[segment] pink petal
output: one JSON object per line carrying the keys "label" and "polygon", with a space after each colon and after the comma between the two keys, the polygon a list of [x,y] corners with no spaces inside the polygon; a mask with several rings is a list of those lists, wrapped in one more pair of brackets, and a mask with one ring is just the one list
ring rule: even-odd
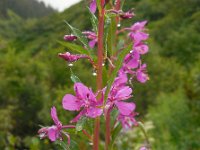
{"label": "pink petal", "polygon": [[52,107],[51,110],[51,116],[56,126],[57,125],[58,126],[62,126],[62,125],[57,116],[57,112],[55,107]]}
{"label": "pink petal", "polygon": [[96,0],[92,0],[92,2],[90,4],[90,11],[93,13],[95,13],[97,8]]}
{"label": "pink petal", "polygon": [[142,72],[143,71],[138,71],[140,72],[137,72],[137,80],[142,83],[144,83],[149,79],[148,75]]}
{"label": "pink petal", "polygon": [[118,108],[120,113],[123,115],[130,115],[131,113],[135,108],[136,107],[134,103],[120,102],[115,102],[115,104]]}
{"label": "pink petal", "polygon": [[93,41],[92,39],[89,43],[89,47],[91,48],[95,48],[93,47],[95,46],[97,42],[95,38]]}
{"label": "pink petal", "polygon": [[79,111],[81,106],[81,105],[77,98],[77,97],[74,96],[70,94],[66,94],[63,98],[62,103],[64,109],[72,111],[76,111],[74,110]]}
{"label": "pink petal", "polygon": [[87,116],[91,118],[95,118],[101,115],[103,111],[102,109],[93,107],[88,109],[87,108],[86,116]]}
{"label": "pink petal", "polygon": [[115,97],[115,99],[119,100],[123,100],[129,98],[132,92],[132,90],[129,86],[125,86],[125,87],[119,89],[116,94]]}
{"label": "pink petal", "polygon": [[49,128],[48,131],[48,135],[49,139],[53,142],[56,141],[58,133],[58,131],[56,127],[54,126],[53,126]]}
{"label": "pink petal", "polygon": [[88,95],[89,92],[90,94],[90,92],[89,88],[84,85],[81,83],[75,83],[74,87],[75,93],[76,91],[76,96],[80,99],[86,99]]}

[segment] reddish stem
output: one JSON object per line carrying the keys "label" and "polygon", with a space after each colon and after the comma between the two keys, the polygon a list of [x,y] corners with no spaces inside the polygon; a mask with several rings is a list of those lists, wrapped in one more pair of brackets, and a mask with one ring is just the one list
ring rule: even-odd
{"label": "reddish stem", "polygon": [[[103,47],[104,49],[103,43],[104,27],[104,12],[105,14],[104,6],[104,2],[106,1],[102,0],[101,1],[101,10],[99,10],[99,14],[98,27],[98,50],[97,55],[98,53],[97,71],[97,79],[96,77],[97,81],[96,80],[97,84],[97,91],[102,89],[103,87],[102,76],[102,72],[103,68],[102,70],[103,58]],[[99,137],[100,123],[100,119],[98,116],[95,120],[94,130],[93,145],[93,150],[98,150],[99,148]],[[98,97],[100,100],[100,93]]]}

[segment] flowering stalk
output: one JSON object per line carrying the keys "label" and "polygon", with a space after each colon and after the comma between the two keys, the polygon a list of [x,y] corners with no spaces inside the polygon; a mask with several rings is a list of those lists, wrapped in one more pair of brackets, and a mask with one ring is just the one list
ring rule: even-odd
{"label": "flowering stalk", "polygon": [[[82,131],[90,141],[93,140],[93,150],[99,150],[99,145],[100,139],[99,135],[100,131],[100,116],[105,115],[105,150],[109,150],[109,146],[111,142],[111,119],[115,119],[115,123],[112,128],[112,131],[117,129],[118,123],[121,123],[124,129],[128,129],[139,125],[135,118],[139,114],[135,112],[136,106],[134,102],[127,102],[128,99],[132,97],[133,90],[129,84],[131,80],[136,80],[141,83],[145,83],[149,78],[147,72],[147,65],[141,61],[141,57],[149,51],[148,46],[145,41],[149,36],[146,32],[145,26],[147,21],[136,22],[131,27],[127,27],[120,30],[116,28],[118,25],[120,20],[126,19],[130,19],[135,16],[134,12],[131,10],[125,12],[120,9],[120,0],[116,0],[114,7],[109,0],[91,0],[90,7],[93,28],[99,30],[94,32],[90,31],[84,31],[82,32],[68,24],[74,34],[66,35],[64,36],[64,40],[72,42],[78,39],[84,46],[84,48],[76,44],[66,43],[66,47],[72,50],[78,51],[81,54],[71,54],[70,52],[60,53],[59,56],[70,64],[82,59],[87,59],[92,65],[93,69],[97,69],[96,86],[96,93],[90,88],[81,83],[80,79],[74,75],[70,76],[74,84],[74,88],[75,94],[65,94],[62,100],[63,109],[70,111],[79,111],[78,115],[69,122],[72,123],[77,123],[76,126],[72,124],[68,125],[63,125],[57,116],[56,108],[52,106],[51,113],[51,117],[55,124],[49,127],[44,127],[38,131],[41,138],[48,138],[53,142],[57,140],[63,140],[63,135],[67,137],[69,146],[70,144],[70,135],[63,130],[74,128],[78,131]],[[95,119],[94,128],[92,136],[84,129],[87,129],[83,122],[90,118],[91,119]],[[128,31],[128,37],[122,46],[118,48],[117,43],[119,39],[117,37],[119,33],[124,33]],[[103,65],[108,65],[108,74],[109,78],[105,87],[103,87]],[[96,49],[97,44],[97,63],[95,60],[94,54],[89,52]],[[104,43],[106,45],[105,60],[106,58],[109,64],[104,64]],[[114,118],[110,113],[115,109],[117,112],[118,117]],[[109,3],[113,7],[109,10],[105,10],[105,5]],[[98,21],[95,15],[98,4]],[[109,20],[111,20],[110,25],[108,24]],[[105,21],[107,25],[103,25]],[[114,139],[112,139],[112,143],[114,143]],[[87,38],[89,41],[87,44]],[[105,29],[105,35],[104,32],[104,27]]]}
{"label": "flowering stalk", "polygon": [[[103,43],[104,27],[104,12],[105,14],[104,5],[105,1],[103,0],[101,0],[101,11],[99,11],[99,15],[98,30],[98,46],[97,55],[98,59],[97,66],[97,76],[96,80],[97,86],[97,91],[101,90],[103,88],[103,84],[102,80],[103,76],[102,73],[103,65],[102,67],[103,63],[103,50],[104,48]],[[98,116],[95,120],[94,132],[93,147],[94,150],[98,150],[99,148],[99,135],[100,123],[100,119]],[[100,93],[99,96],[98,98],[100,98]]]}

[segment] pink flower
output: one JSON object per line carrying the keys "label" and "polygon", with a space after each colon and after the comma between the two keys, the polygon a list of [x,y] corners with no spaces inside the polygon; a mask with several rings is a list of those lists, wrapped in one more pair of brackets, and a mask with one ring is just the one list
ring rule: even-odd
{"label": "pink flower", "polygon": [[77,39],[78,38],[74,35],[64,35],[64,40],[69,41],[73,41]]}
{"label": "pink flower", "polygon": [[131,11],[126,11],[128,12],[124,12],[120,14],[120,17],[123,19],[130,19],[134,17],[136,15]]}
{"label": "pink flower", "polygon": [[118,15],[123,19],[130,19],[136,15],[132,12],[132,10],[125,12],[124,12],[121,10],[112,10],[114,9],[110,10],[107,12],[113,13]]}
{"label": "pink flower", "polygon": [[[53,125],[49,127],[44,127],[42,128],[38,131],[40,138],[44,139],[43,138],[47,137],[53,142],[57,140],[58,139],[62,140],[62,137],[61,132],[63,128],[62,124],[59,120],[57,116],[56,108],[54,107],[52,107],[51,110],[51,117],[54,122],[54,125]],[[66,132],[65,135],[66,135],[68,139],[68,143],[70,143],[70,138],[68,134]]]}
{"label": "pink flower", "polygon": [[130,74],[131,69],[134,69],[138,67],[140,62],[140,54],[138,53],[139,52],[134,50],[132,51],[128,54],[126,56],[124,60],[123,67],[123,68],[129,72]]}
{"label": "pink flower", "polygon": [[[96,95],[92,92],[93,91],[81,83],[75,83],[74,88],[76,95],[76,96],[70,94],[66,94],[63,98],[62,103],[64,109],[71,111],[81,111],[78,116],[73,119],[72,122],[77,122],[80,118],[80,117],[85,115],[86,116],[92,118],[94,118],[101,115],[102,113],[102,109],[100,108],[102,104],[102,101],[98,101],[96,98]],[[82,110],[80,109],[83,108]]]}
{"label": "pink flower", "polygon": [[116,106],[121,114],[125,115],[129,115],[133,110],[135,106],[135,104],[130,102],[124,102],[124,100],[126,100],[130,98],[131,97],[132,89],[128,86],[119,86],[118,82],[114,82],[114,83],[108,96],[108,100],[106,105],[106,109],[110,109],[114,106]]}
{"label": "pink flower", "polygon": [[140,43],[136,44],[133,45],[133,50],[137,51],[138,53],[142,55],[147,53],[149,49],[149,48],[146,44]]}
{"label": "pink flower", "polygon": [[[137,117],[138,113],[132,112],[131,114],[127,115],[125,115],[119,114],[117,120],[121,122],[122,123],[122,127],[125,129],[128,129],[132,127],[133,125],[136,126],[138,125],[137,120],[136,122],[135,117],[136,115]],[[135,111],[135,106],[134,109]]]}
{"label": "pink flower", "polygon": [[88,58],[88,56],[87,55],[75,54],[77,55],[71,54],[68,52],[65,53],[59,53],[58,56],[62,58],[68,62],[74,62],[82,58]]}
{"label": "pink flower", "polygon": [[90,4],[90,11],[93,13],[95,13],[97,8],[96,0],[92,0],[92,2]]}
{"label": "pink flower", "polygon": [[140,43],[140,42],[148,39],[149,36],[150,35],[144,32],[146,23],[147,23],[147,21],[143,21],[141,22],[137,22],[132,26],[129,28],[125,28],[125,29],[130,31],[129,35],[130,37],[134,42],[134,44],[136,44]]}
{"label": "pink flower", "polygon": [[81,32],[90,40],[89,43],[90,48],[94,48],[94,47],[98,41],[96,33],[89,31],[83,31],[85,32]]}
{"label": "pink flower", "polygon": [[149,80],[148,74],[146,72],[146,64],[141,65],[140,67],[136,72],[136,76],[138,81],[142,83],[144,83],[148,80]]}

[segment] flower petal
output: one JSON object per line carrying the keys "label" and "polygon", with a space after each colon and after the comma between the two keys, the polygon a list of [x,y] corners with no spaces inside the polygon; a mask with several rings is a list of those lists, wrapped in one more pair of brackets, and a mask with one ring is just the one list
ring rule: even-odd
{"label": "flower petal", "polygon": [[115,102],[115,104],[118,108],[120,113],[123,115],[130,115],[131,113],[135,108],[136,107],[134,103],[122,102],[117,102],[119,101]]}
{"label": "flower petal", "polygon": [[89,43],[89,47],[91,48],[95,48],[93,47],[95,46],[97,42],[95,38],[93,41],[92,39]]}
{"label": "flower petal", "polygon": [[59,120],[57,116],[57,112],[55,107],[53,106],[51,109],[51,116],[55,124],[55,125],[60,126],[62,126],[62,124]]}
{"label": "flower petal", "polygon": [[115,99],[118,100],[123,100],[129,98],[132,92],[132,90],[129,86],[125,86],[121,88],[120,88],[117,92],[115,96]]}
{"label": "flower petal", "polygon": [[77,97],[74,96],[70,94],[66,94],[63,98],[62,103],[64,109],[72,111],[76,111],[74,110],[79,111],[81,106],[81,105],[77,98]]}
{"label": "flower petal", "polygon": [[75,83],[74,87],[75,93],[76,91],[76,96],[80,99],[87,99],[88,93],[90,93],[90,92],[89,88],[84,85],[85,84],[79,83]]}
{"label": "flower petal", "polygon": [[90,4],[90,11],[93,13],[95,13],[97,8],[96,0],[92,0],[92,2]]}
{"label": "flower petal", "polygon": [[56,127],[54,126],[50,127],[48,129],[48,136],[49,138],[52,142],[56,141],[58,133],[58,131]]}
{"label": "flower petal", "polygon": [[103,110],[99,108],[91,107],[92,108],[88,108],[86,113],[86,117],[87,116],[91,118],[95,118],[101,115],[103,111]]}

